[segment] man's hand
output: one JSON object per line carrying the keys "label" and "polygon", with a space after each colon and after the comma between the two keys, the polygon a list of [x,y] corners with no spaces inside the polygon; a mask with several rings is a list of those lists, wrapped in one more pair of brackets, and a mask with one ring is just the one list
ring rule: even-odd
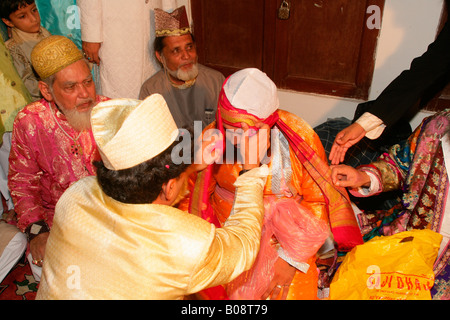
{"label": "man's hand", "polygon": [[290,285],[297,270],[279,257],[274,264],[274,276],[269,284],[268,288],[262,296],[261,299],[264,300],[270,296],[270,300],[275,300],[281,294],[280,300],[286,300]]}
{"label": "man's hand", "polygon": [[45,250],[47,241],[49,236],[49,232],[39,234],[30,241],[30,251],[33,259],[33,263],[40,267],[42,267],[43,261],[45,254]]}
{"label": "man's hand", "polygon": [[346,154],[347,150],[358,142],[366,135],[366,131],[357,123],[354,123],[342,130],[337,134],[333,144],[330,152],[329,159],[332,165],[335,165],[343,162]]}
{"label": "man's hand", "polygon": [[101,43],[84,42],[83,40],[82,45],[82,49],[86,58],[89,62],[94,63],[98,65],[100,64],[99,52],[101,45]]}
{"label": "man's hand", "polygon": [[336,186],[343,187],[347,187],[355,189],[361,187],[370,187],[370,177],[364,172],[356,169],[350,166],[344,165],[338,165],[336,166],[331,166],[332,170],[331,177],[333,182]]}

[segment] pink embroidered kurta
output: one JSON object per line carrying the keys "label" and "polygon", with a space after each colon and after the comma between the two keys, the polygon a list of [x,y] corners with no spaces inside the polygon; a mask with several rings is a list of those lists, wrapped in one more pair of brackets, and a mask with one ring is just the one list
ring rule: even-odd
{"label": "pink embroidered kurta", "polygon": [[[55,205],[65,190],[73,183],[84,177],[95,175],[94,161],[101,160],[94,140],[91,131],[78,132],[70,126],[65,117],[54,105],[43,99],[27,106],[18,114],[14,122],[9,163],[8,185],[13,199],[18,220],[18,226],[23,232],[27,226],[40,220],[44,220],[51,229],[53,220]],[[97,102],[108,100],[106,97],[98,96]]]}

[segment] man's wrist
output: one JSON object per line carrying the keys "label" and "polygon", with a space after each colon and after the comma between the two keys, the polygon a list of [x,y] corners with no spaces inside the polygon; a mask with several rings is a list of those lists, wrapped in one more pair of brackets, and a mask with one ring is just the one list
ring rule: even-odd
{"label": "man's wrist", "polygon": [[366,188],[370,188],[371,184],[371,179],[368,173],[364,171],[360,171],[361,175],[360,173],[362,183],[361,187]]}
{"label": "man's wrist", "polygon": [[28,241],[29,242],[31,242],[34,238],[40,234],[48,232],[50,232],[50,228],[44,220],[39,220],[27,226],[25,230],[25,234],[27,235]]}

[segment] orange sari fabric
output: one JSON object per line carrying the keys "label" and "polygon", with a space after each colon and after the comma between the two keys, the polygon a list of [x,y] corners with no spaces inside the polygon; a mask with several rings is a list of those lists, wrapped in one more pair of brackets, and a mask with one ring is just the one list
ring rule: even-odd
{"label": "orange sari fabric", "polygon": [[[225,164],[212,166],[207,191],[209,203],[197,204],[203,202],[196,197],[201,197],[205,190],[204,179],[208,173],[204,172],[190,178],[190,185],[192,189],[191,198],[184,200],[180,205],[181,209],[201,216],[200,206],[210,205],[215,217],[222,226],[230,214],[233,204],[235,188],[233,185],[243,167],[239,164]],[[280,242],[274,237],[272,229],[266,222],[269,216],[266,212],[265,223],[265,235],[261,243],[261,255],[259,263],[255,262],[255,266],[250,270],[231,283],[226,286],[230,299],[259,299],[264,292],[273,276],[273,265],[278,257],[276,249],[280,246]],[[301,199],[301,203],[304,217],[313,218],[323,222],[327,222],[326,200],[320,188],[294,154],[290,149],[290,158],[292,169],[291,189],[296,195],[296,199]],[[297,271],[291,284],[287,299],[317,299],[317,291],[318,273],[315,263],[316,258],[314,254],[304,261],[310,265],[307,273]],[[294,128],[313,149],[322,160],[326,161],[326,155],[319,138],[308,124],[301,119],[285,111],[279,110],[277,115],[288,125]],[[279,196],[274,194],[271,187],[272,183],[272,176],[269,176],[264,191],[266,207],[275,198]],[[285,229],[283,233],[287,239],[295,234],[295,230],[289,231]],[[217,124],[213,123],[204,130],[215,128]],[[295,257],[295,253],[290,253],[290,257]],[[267,165],[272,169],[272,162]],[[262,272],[265,268],[269,272]],[[264,273],[266,277],[261,278]]]}
{"label": "orange sari fabric", "polygon": [[[225,197],[225,191],[233,197],[235,189],[233,185],[243,167],[239,164],[229,164],[225,163],[220,165],[215,165],[213,171],[209,189],[211,203],[215,214],[222,225],[228,217],[230,213],[233,202],[233,198]],[[292,167],[293,175],[291,183],[297,194],[303,198],[302,204],[309,208],[316,217],[326,220],[326,216],[325,199],[318,185],[317,185],[291,150],[291,157],[290,158]],[[278,115],[290,126],[297,128],[297,132],[301,132],[304,140],[310,145],[320,158],[326,160],[326,155],[319,138],[306,122],[286,111],[279,110]],[[271,189],[272,180],[272,176],[269,174],[264,192],[264,196],[274,195]],[[268,163],[269,169],[272,169],[272,163]]]}
{"label": "orange sari fabric", "polygon": [[[282,257],[297,269],[289,290],[288,299],[317,299],[318,272],[315,265],[316,253],[327,237],[331,228],[338,250],[346,251],[363,242],[346,190],[342,188],[336,188],[331,182],[331,170],[327,163],[325,151],[316,133],[305,121],[286,111],[278,110],[265,119],[260,119],[243,110],[234,108],[228,100],[223,88],[219,98],[217,121],[204,129],[219,129],[225,135],[223,123],[237,127],[243,122],[256,129],[256,121],[261,121],[272,127],[271,136],[276,138],[271,145],[272,158],[268,165],[271,172],[264,190],[265,213],[259,254],[252,268],[227,285],[228,296],[232,299],[260,299],[268,287],[275,274],[274,267],[276,260]],[[191,194],[189,199],[182,202],[179,208],[197,215],[219,227],[224,224],[232,210],[235,190],[234,183],[243,167],[237,163],[227,163],[209,166],[190,180]]]}

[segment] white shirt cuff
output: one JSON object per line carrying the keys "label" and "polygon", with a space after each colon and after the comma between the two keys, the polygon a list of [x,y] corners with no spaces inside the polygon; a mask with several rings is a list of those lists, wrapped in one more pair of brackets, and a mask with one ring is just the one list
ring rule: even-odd
{"label": "white shirt cuff", "polygon": [[357,122],[366,132],[366,137],[373,140],[373,139],[377,139],[383,132],[386,126],[381,119],[370,113],[366,112],[354,122]]}
{"label": "white shirt cuff", "polygon": [[368,196],[379,193],[381,191],[380,188],[381,187],[380,183],[378,179],[373,173],[366,171],[364,172],[369,176],[370,180],[370,186],[368,187],[359,187],[357,192],[364,196]]}

